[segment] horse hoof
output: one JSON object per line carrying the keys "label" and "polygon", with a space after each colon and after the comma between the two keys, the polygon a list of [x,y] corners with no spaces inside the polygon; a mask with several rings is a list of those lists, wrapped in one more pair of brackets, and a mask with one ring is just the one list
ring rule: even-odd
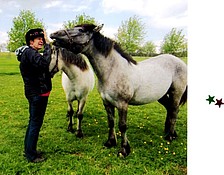
{"label": "horse hoof", "polygon": [[164,140],[170,141],[170,142],[176,139],[177,138],[177,134],[175,130],[174,133],[169,132],[169,133],[166,134],[164,138],[166,139]]}
{"label": "horse hoof", "polygon": [[120,152],[119,151],[117,157],[124,158],[128,155],[125,154]]}
{"label": "horse hoof", "polygon": [[104,145],[104,146],[108,148],[114,147],[118,144],[117,143],[116,139],[111,139],[107,141]]}
{"label": "horse hoof", "polygon": [[84,136],[82,132],[83,131],[76,131],[76,137],[81,138],[85,137]]}
{"label": "horse hoof", "polygon": [[129,143],[126,144],[128,145],[123,146],[121,149],[118,153],[118,157],[124,158],[130,154],[131,150]]}
{"label": "horse hoof", "polygon": [[70,128],[67,129],[68,132],[75,133],[74,129]]}
{"label": "horse hoof", "polygon": [[121,158],[123,158],[127,157],[130,153],[130,149],[121,148],[121,150],[119,151],[117,156]]}

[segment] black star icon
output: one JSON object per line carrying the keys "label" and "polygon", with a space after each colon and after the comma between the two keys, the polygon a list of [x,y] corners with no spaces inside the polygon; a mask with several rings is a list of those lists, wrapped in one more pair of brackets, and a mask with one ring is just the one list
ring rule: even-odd
{"label": "black star icon", "polygon": [[208,99],[205,100],[209,101],[209,104],[213,103],[211,102],[216,102],[214,100],[215,96],[211,96],[209,95]]}
{"label": "black star icon", "polygon": [[216,99],[216,104],[214,104],[219,106],[220,109],[221,105],[223,105],[224,103],[222,101],[222,97],[220,100]]}

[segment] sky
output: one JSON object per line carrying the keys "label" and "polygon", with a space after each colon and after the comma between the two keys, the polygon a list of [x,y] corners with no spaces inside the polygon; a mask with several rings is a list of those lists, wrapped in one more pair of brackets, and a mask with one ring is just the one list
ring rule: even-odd
{"label": "sky", "polygon": [[75,16],[80,15],[84,13],[94,18],[97,22],[105,24],[102,32],[104,35],[113,39],[115,33],[117,33],[118,28],[123,22],[136,15],[140,18],[145,27],[146,34],[145,41],[153,41],[156,46],[160,44],[166,34],[170,32],[172,28],[177,28],[178,30],[182,30],[187,39],[187,0],[37,0],[39,1],[31,0],[0,0],[0,44],[8,41],[8,35],[7,33],[13,25],[13,18],[19,16],[20,10],[29,10],[34,12],[36,18],[43,21],[45,27],[48,35],[53,32],[61,28],[64,22],[75,19]]}

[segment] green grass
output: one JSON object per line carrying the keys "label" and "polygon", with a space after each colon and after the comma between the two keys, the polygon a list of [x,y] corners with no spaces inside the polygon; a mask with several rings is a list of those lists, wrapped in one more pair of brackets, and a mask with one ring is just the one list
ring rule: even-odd
{"label": "green grass", "polygon": [[[36,164],[28,163],[23,156],[23,142],[28,120],[28,103],[24,96],[22,79],[19,73],[18,63],[14,54],[7,53],[5,54],[0,53],[0,87],[1,91],[0,100],[0,117],[1,123],[0,128],[1,132],[0,137],[1,142],[0,147],[0,174],[4,175],[19,174],[34,174],[47,175],[64,174],[68,175],[91,174],[106,174],[115,175],[144,174],[155,175],[170,174],[181,175],[187,173],[187,105],[184,105],[180,110],[176,128],[179,138],[171,143],[163,140],[163,135],[165,116],[165,109],[157,103],[153,103],[141,106],[130,106],[128,113],[128,129],[127,134],[131,147],[131,154],[124,159],[117,157],[117,153],[120,147],[120,139],[118,130],[116,125],[118,140],[118,146],[114,148],[108,149],[103,147],[103,143],[106,141],[108,134],[106,113],[99,95],[95,87],[89,96],[84,114],[83,125],[84,139],[77,139],[74,134],[66,132],[67,124],[65,115],[67,106],[64,93],[61,86],[61,77],[58,73],[53,80],[53,89],[50,96],[43,126],[41,130],[38,145],[38,149],[45,151],[45,155],[47,158],[47,162]],[[118,118],[116,113],[116,123]],[[137,58],[138,61],[143,58]]]}
{"label": "green grass", "polygon": [[19,72],[19,68],[18,70],[19,63],[16,58],[15,53],[9,52],[5,53],[1,53],[0,51],[0,75],[3,74],[7,74],[11,75],[14,74],[18,74]]}

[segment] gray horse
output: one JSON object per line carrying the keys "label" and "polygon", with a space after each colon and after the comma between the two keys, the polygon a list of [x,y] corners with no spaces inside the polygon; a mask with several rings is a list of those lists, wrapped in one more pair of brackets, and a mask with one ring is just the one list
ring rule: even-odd
{"label": "gray horse", "polygon": [[77,127],[76,136],[81,138],[83,135],[81,124],[83,117],[83,112],[86,102],[88,96],[91,90],[93,89],[95,80],[93,70],[92,70],[90,65],[86,62],[83,55],[81,54],[75,54],[63,48],[60,48],[53,46],[52,47],[51,61],[49,67],[49,71],[51,72],[52,76],[60,70],[62,70],[62,86],[66,95],[66,99],[68,104],[67,115],[69,122],[68,127],[68,131],[73,132],[74,132],[73,128],[72,119],[74,113],[73,106],[73,101],[77,100],[78,101],[78,105],[76,113],[77,121]]}
{"label": "gray horse", "polygon": [[107,142],[105,144],[106,147],[111,147],[117,144],[114,122],[115,106],[118,110],[119,118],[119,129],[122,137],[121,148],[117,155],[125,157],[130,154],[130,146],[126,135],[127,125],[126,127],[128,105],[141,105],[156,101],[158,101],[167,109],[167,115],[165,125],[165,139],[171,141],[177,137],[175,129],[176,120],[180,105],[185,103],[187,99],[187,66],[182,60],[172,55],[166,54],[157,56],[137,63],[132,57],[125,53],[116,42],[104,36],[99,32],[104,25],[97,26],[92,24],[85,24],[76,26],[72,29],[55,31],[57,32],[51,34],[50,37],[55,40],[54,44],[61,47],[65,47],[75,53],[84,53],[88,58],[98,78],[98,88],[101,96],[108,116],[109,134]]}

